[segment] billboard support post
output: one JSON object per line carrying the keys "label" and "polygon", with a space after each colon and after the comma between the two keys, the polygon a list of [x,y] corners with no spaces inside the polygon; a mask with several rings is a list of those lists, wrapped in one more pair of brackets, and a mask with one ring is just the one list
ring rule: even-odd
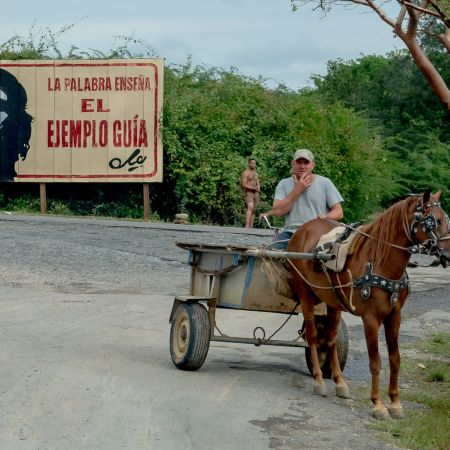
{"label": "billboard support post", "polygon": [[41,214],[45,214],[47,213],[47,209],[46,190],[46,184],[44,183],[40,183],[40,208]]}
{"label": "billboard support post", "polygon": [[149,220],[150,214],[150,207],[149,188],[149,183],[143,183],[143,198],[144,216],[144,220]]}

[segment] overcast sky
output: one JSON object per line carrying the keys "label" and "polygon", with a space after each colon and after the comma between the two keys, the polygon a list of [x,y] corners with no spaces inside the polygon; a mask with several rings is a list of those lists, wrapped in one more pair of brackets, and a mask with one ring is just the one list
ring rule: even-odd
{"label": "overcast sky", "polygon": [[400,40],[394,39],[391,30],[378,17],[362,8],[345,9],[339,8],[324,18],[317,12],[312,12],[311,7],[305,7],[295,13],[291,12],[290,0],[124,0],[79,0],[75,2],[60,2],[45,0],[25,2],[14,0],[0,6],[2,24],[0,28],[0,43],[4,42],[15,33],[26,36],[34,20],[37,28],[48,27],[54,32],[66,25],[77,23],[73,29],[59,38],[60,48],[65,51],[72,44],[82,49],[93,49],[106,51],[114,46],[116,36],[134,36],[149,43],[157,55],[166,59],[166,65],[185,63],[189,55],[194,63],[208,67],[235,68],[242,74],[256,77],[260,75],[275,82],[283,82],[294,90],[308,85],[312,74],[326,74],[326,61],[340,58],[347,60],[370,54],[384,54],[397,48],[404,48]]}

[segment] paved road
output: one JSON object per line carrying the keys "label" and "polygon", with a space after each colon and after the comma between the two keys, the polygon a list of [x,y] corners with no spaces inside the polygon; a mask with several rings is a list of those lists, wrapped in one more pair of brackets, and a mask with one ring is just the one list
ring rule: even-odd
{"label": "paved road", "polygon": [[[134,222],[0,214],[0,299],[2,313],[0,317],[0,449],[24,449],[236,449],[359,448],[376,449],[391,448],[375,439],[367,427],[369,406],[363,408],[352,400],[340,400],[331,395],[325,399],[311,396],[311,383],[302,350],[213,343],[204,366],[198,372],[190,373],[177,370],[170,361],[168,320],[174,295],[187,292],[189,271],[186,252],[175,246],[175,240],[218,243],[260,244],[270,240],[270,231]],[[413,292],[405,309],[402,337],[404,341],[421,338],[426,330],[448,329],[450,321],[450,288],[448,272],[434,268],[410,269]],[[253,328],[262,325],[269,331],[278,328],[285,317],[274,314],[220,310],[217,318],[222,331],[232,335],[251,336]],[[351,352],[345,373],[353,390],[363,385],[367,391],[368,369],[359,320],[346,317],[350,330]],[[301,324],[293,319],[282,331],[280,338],[292,339]]]}

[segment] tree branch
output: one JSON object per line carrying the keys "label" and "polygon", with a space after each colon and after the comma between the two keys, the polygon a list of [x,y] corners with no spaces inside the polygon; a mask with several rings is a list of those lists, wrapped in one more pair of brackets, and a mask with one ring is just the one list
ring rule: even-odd
{"label": "tree branch", "polygon": [[441,42],[444,46],[449,54],[450,54],[450,27],[446,27],[445,32],[441,34],[440,33],[437,37]]}
{"label": "tree branch", "polygon": [[408,7],[409,7],[423,13],[442,19],[442,15],[437,12],[431,11],[430,9],[424,8],[422,7],[409,2],[405,1],[402,0],[401,3]]}
{"label": "tree branch", "polygon": [[394,28],[397,34],[403,38],[403,37],[405,34],[403,31],[402,24],[405,18],[406,14],[407,11],[405,6],[403,5],[401,8],[396,21],[395,26]]}
{"label": "tree branch", "polygon": [[[370,7],[382,20],[390,26],[395,29],[395,22],[387,16],[383,9],[382,9],[375,4],[373,0],[366,0],[366,6]],[[354,3],[355,3],[354,0],[349,0]]]}
{"label": "tree branch", "polygon": [[412,8],[406,5],[404,5],[406,9],[409,16],[409,19],[407,29],[407,38],[412,39],[417,39],[417,29],[419,24],[420,12],[416,11],[415,8]]}
{"label": "tree branch", "polygon": [[431,6],[435,9],[446,26],[446,27],[450,28],[450,17],[441,9],[439,5],[437,5],[435,1],[431,1],[431,0],[430,1]]}

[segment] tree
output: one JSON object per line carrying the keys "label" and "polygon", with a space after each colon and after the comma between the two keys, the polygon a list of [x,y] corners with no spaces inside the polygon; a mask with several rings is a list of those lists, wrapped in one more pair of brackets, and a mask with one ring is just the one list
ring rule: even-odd
{"label": "tree", "polygon": [[[377,14],[381,20],[390,26],[395,34],[403,41],[417,66],[445,108],[450,112],[450,90],[438,69],[430,60],[421,41],[427,36],[431,36],[440,41],[444,51],[450,54],[450,7],[447,0],[326,0],[291,0],[291,4],[294,11],[301,5],[310,4],[316,5],[314,9],[319,9],[326,13],[335,5],[345,5],[352,4],[369,8]],[[392,3],[398,3],[398,12],[395,20],[389,17],[383,6]]]}
{"label": "tree", "polygon": [[[361,114],[377,127],[383,146],[389,153],[388,164],[393,166],[392,176],[400,188],[397,194],[405,195],[411,192],[420,192],[427,188],[443,190],[442,203],[447,211],[450,207],[449,163],[450,153],[450,129],[448,125],[449,115],[447,111],[442,109],[440,104],[406,50],[401,50],[382,56],[370,55],[361,57],[353,61],[329,61],[327,75],[317,75],[313,78],[316,88],[313,92],[327,105],[340,104]],[[447,54],[431,52],[430,57],[434,65],[441,68],[444,78],[450,79],[450,64],[443,64]]]}
{"label": "tree", "polygon": [[[449,114],[441,105],[407,51],[403,49],[381,56],[373,55],[363,56],[355,60],[343,61],[339,59],[327,62],[327,73],[323,75],[315,75],[313,79],[317,93],[328,103],[338,102],[363,114],[375,122],[380,128],[380,133],[383,138],[389,138],[396,135],[411,136],[410,152],[418,145],[416,133],[420,131],[426,134],[431,130],[441,142],[450,144]],[[429,56],[434,66],[438,67],[443,78],[450,80],[450,61],[446,53],[429,52]]]}

